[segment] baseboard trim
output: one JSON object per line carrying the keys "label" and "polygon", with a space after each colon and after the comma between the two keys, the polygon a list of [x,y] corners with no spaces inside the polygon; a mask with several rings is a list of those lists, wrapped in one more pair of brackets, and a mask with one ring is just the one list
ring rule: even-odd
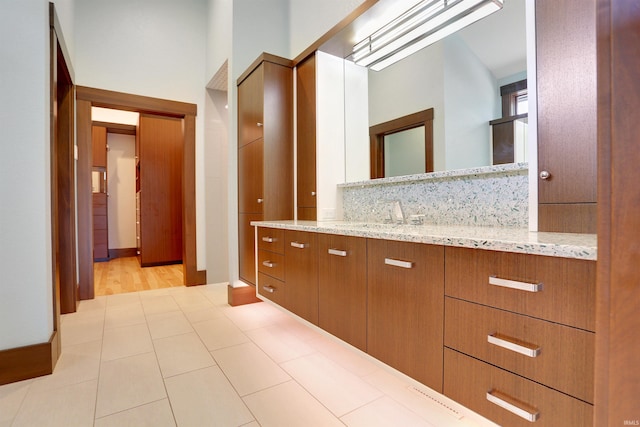
{"label": "baseboard trim", "polygon": [[133,257],[137,256],[137,248],[118,248],[114,249],[109,249],[108,251],[109,255],[109,259],[119,258],[124,257]]}
{"label": "baseboard trim", "polygon": [[229,305],[234,306],[244,305],[254,303],[261,302],[263,301],[256,297],[256,291],[255,286],[249,285],[248,286],[234,287],[228,284],[228,301]]}
{"label": "baseboard trim", "polygon": [[22,347],[4,350],[0,351],[0,385],[11,383],[41,376],[51,374],[57,362],[59,355],[59,338],[56,330],[51,335],[49,342]]}

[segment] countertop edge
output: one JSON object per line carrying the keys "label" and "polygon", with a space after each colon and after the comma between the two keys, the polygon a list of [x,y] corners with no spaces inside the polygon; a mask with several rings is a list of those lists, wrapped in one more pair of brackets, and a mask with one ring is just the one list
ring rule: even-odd
{"label": "countertop edge", "polygon": [[483,227],[418,226],[387,226],[380,224],[366,224],[339,222],[318,223],[313,221],[252,221],[250,225],[269,228],[322,233],[368,238],[372,238],[478,249],[588,260],[597,261],[597,240],[595,235],[559,233],[537,233],[519,229]]}

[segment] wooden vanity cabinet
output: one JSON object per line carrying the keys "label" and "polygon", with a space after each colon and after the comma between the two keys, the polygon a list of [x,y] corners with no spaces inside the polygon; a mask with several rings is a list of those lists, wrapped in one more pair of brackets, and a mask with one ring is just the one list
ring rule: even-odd
{"label": "wooden vanity cabinet", "polygon": [[286,288],[284,280],[284,265],[285,261],[284,254],[284,230],[278,229],[263,228],[259,227],[257,231],[258,261],[258,293],[262,296],[284,307],[287,305],[286,296]]}
{"label": "wooden vanity cabinet", "polygon": [[365,238],[326,234],[318,234],[318,283],[319,317],[318,326],[337,337],[361,350],[366,352],[367,332],[367,273],[366,269],[367,249]]}
{"label": "wooden vanity cabinet", "polygon": [[445,329],[444,394],[499,424],[513,426],[528,425],[533,421],[540,425],[592,425],[594,394],[595,322],[595,261],[582,260],[452,247],[445,247]]}
{"label": "wooden vanity cabinet", "polygon": [[285,230],[285,263],[286,303],[285,308],[313,324],[318,325],[318,261],[317,234],[309,232]]}
{"label": "wooden vanity cabinet", "polygon": [[291,60],[264,53],[238,78],[238,177],[239,241],[239,278],[250,285],[256,285],[255,258],[255,249],[251,221],[293,219],[293,73]]}
{"label": "wooden vanity cabinet", "polygon": [[297,192],[298,220],[317,220],[316,187],[316,62],[315,53],[296,66],[296,98],[297,160]]}
{"label": "wooden vanity cabinet", "polygon": [[432,245],[372,239],[367,239],[367,246],[367,308],[368,317],[367,330],[367,352],[371,355],[437,391],[442,393],[444,289],[444,247]]}

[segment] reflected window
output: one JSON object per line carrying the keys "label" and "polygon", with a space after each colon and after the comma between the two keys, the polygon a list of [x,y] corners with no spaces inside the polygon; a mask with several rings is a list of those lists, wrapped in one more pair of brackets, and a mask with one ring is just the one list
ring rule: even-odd
{"label": "reflected window", "polygon": [[425,126],[421,126],[414,128],[394,133],[384,136],[384,141],[385,177],[399,176],[417,174],[426,172],[425,160]]}

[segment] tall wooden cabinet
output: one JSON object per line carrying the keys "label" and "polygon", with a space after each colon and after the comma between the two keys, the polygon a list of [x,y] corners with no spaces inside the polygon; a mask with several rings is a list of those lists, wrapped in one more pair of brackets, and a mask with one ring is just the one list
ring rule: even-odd
{"label": "tall wooden cabinet", "polygon": [[296,66],[296,103],[297,181],[297,206],[298,220],[317,220],[316,187],[316,58],[314,53]]}
{"label": "tall wooden cabinet", "polygon": [[106,187],[107,175],[107,128],[103,126],[92,126],[92,187],[93,191],[92,196],[93,236],[93,257],[94,261],[105,261],[109,259],[108,236],[108,223],[107,200],[108,195]]}
{"label": "tall wooden cabinet", "polygon": [[254,234],[249,222],[261,220],[276,220],[293,219],[293,74],[291,60],[264,53],[238,78],[238,164],[239,236],[239,278],[250,285],[256,285]]}
{"label": "tall wooden cabinet", "polygon": [[596,0],[536,0],[536,43],[538,126],[538,163],[539,231],[592,233],[596,233],[597,123],[596,70]]}

